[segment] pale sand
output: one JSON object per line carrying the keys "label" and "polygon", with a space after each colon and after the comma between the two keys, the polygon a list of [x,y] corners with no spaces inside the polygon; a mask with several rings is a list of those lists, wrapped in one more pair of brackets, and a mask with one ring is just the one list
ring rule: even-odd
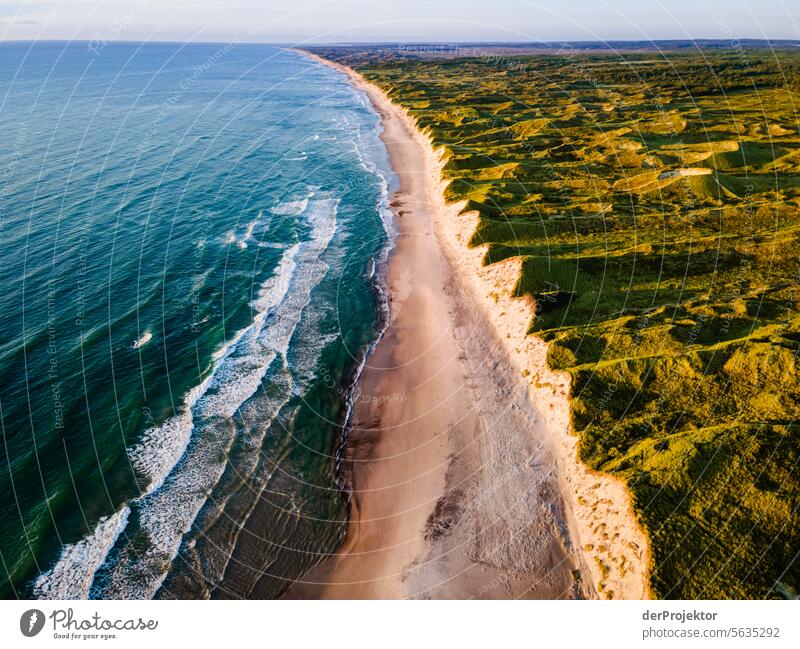
{"label": "pale sand", "polygon": [[546,343],[526,333],[533,313],[531,301],[510,297],[519,272],[519,260],[482,267],[483,247],[466,247],[477,221],[477,214],[459,215],[461,206],[444,204],[440,157],[406,112],[355,72],[311,55],[316,60],[346,72],[355,86],[365,92],[381,116],[390,161],[401,182],[393,203],[399,236],[388,266],[387,281],[392,299],[390,324],[364,370],[346,454],[353,505],[344,546],[293,586],[288,597],[359,598],[494,598],[647,597],[647,543],[633,517],[625,485],[608,477],[590,473],[576,458],[576,439],[569,429],[569,376],[546,368]]}

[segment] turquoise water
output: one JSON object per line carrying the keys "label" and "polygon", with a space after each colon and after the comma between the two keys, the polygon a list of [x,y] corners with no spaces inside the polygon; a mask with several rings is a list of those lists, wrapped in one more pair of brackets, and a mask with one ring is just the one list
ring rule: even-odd
{"label": "turquoise water", "polygon": [[7,597],[271,597],[341,541],[348,509],[337,483],[337,455],[348,410],[348,390],[381,326],[383,304],[375,272],[391,240],[386,201],[393,181],[379,136],[379,118],[342,75],[294,53],[264,46],[227,45],[115,44],[92,50],[84,43],[0,43],[0,251],[0,408],[3,442],[0,452],[0,595]]}

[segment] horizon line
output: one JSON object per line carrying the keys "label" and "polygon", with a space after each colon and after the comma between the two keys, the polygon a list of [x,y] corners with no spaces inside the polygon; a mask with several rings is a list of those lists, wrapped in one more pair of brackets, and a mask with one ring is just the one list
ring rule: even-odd
{"label": "horizon line", "polygon": [[[602,45],[621,44],[659,44],[663,43],[704,44],[715,44],[726,43],[731,50],[748,43],[769,45],[778,44],[790,44],[800,48],[800,38],[758,38],[754,37],[716,38],[699,37],[689,38],[628,39],[623,38],[603,39],[561,39],[545,41],[445,40],[424,40],[344,41],[318,42],[263,41],[253,40],[239,41],[235,38],[202,40],[158,39],[137,40],[133,39],[108,40],[105,45],[124,44],[179,44],[183,45],[222,44],[235,42],[239,45],[253,46],[266,45],[280,47],[349,47],[415,45],[469,45],[539,47],[555,46],[567,44],[598,44]],[[1,38],[0,44],[11,43],[90,43],[103,41],[103,38],[78,38],[74,39],[58,38]]]}

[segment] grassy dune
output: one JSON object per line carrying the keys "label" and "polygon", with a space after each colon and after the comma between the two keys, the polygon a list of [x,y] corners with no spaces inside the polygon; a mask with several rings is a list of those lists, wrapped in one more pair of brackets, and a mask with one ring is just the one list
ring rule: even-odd
{"label": "grassy dune", "polygon": [[353,66],[406,107],[447,153],[448,198],[482,215],[472,244],[490,244],[485,264],[515,256],[524,261],[516,292],[533,296],[539,305],[530,331],[551,342],[550,363],[573,376],[572,414],[583,460],[592,467],[625,479],[637,513],[653,544],[651,587],[655,596],[691,598],[757,598],[794,596],[800,589],[800,425],[800,367],[797,356],[800,342],[800,159],[798,54],[746,52],[556,56],[422,60],[331,49],[320,53]]}

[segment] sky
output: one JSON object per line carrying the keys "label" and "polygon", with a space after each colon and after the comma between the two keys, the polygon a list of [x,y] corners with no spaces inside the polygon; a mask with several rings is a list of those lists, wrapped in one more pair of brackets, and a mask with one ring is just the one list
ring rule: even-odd
{"label": "sky", "polygon": [[439,42],[629,40],[711,38],[731,40],[745,38],[800,39],[800,0],[383,0],[170,0],[0,0],[0,40],[71,39],[106,41],[145,40],[273,42],[300,44],[343,42],[428,41]]}

